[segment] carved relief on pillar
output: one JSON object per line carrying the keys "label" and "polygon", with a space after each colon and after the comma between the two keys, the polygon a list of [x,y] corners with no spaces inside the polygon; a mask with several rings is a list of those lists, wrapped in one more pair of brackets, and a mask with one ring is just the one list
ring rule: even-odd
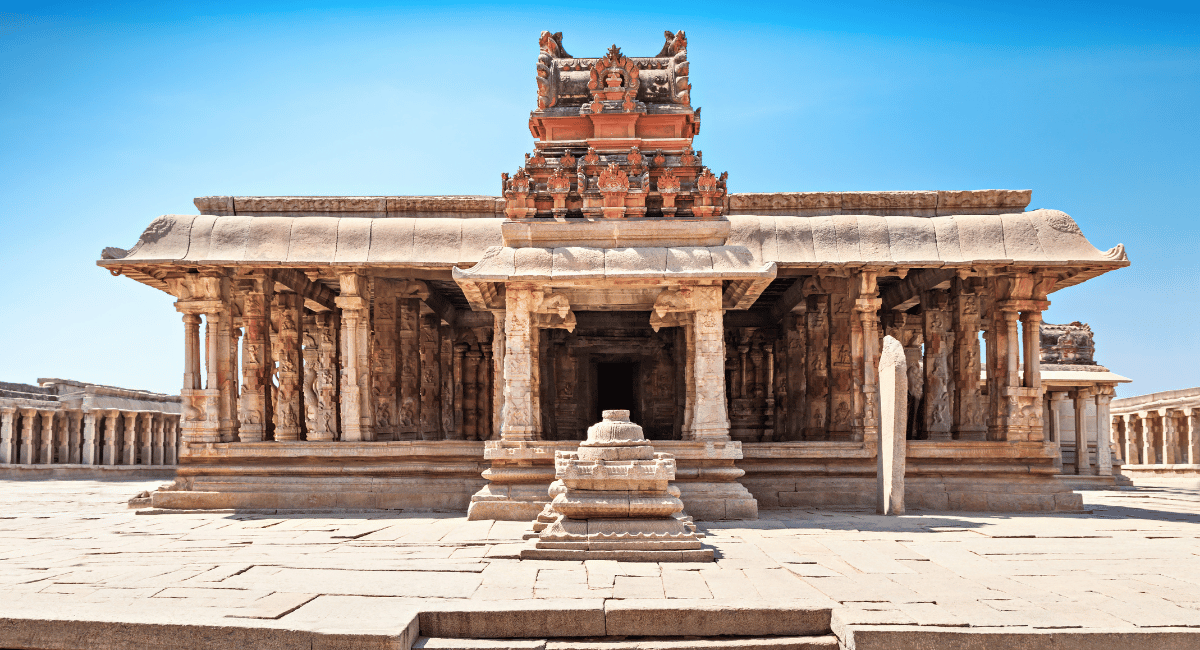
{"label": "carved relief on pillar", "polygon": [[849,293],[849,282],[844,278],[825,278],[824,283],[829,290],[830,300],[829,362],[830,376],[829,419],[828,438],[832,440],[850,440],[852,436],[854,363],[851,354],[851,322],[854,318]]}
{"label": "carved relief on pillar", "polygon": [[243,299],[242,320],[245,331],[242,340],[242,384],[239,405],[238,439],[243,442],[257,442],[266,439],[271,432],[270,422],[272,413],[270,389],[273,370],[270,330],[270,307],[273,297],[273,282],[268,279],[252,279],[242,282]]}
{"label": "carved relief on pillar", "polygon": [[1097,473],[1102,476],[1112,476],[1113,441],[1111,434],[1111,425],[1110,405],[1115,393],[1115,387],[1111,385],[1098,385],[1096,391],[1095,401],[1096,405],[1096,414],[1095,418],[1097,441]]}
{"label": "carved relief on pillar", "polygon": [[807,386],[806,360],[807,356],[807,300],[801,300],[798,306],[783,319],[783,355],[785,372],[782,373],[777,399],[782,406],[783,417],[785,424],[782,431],[777,433],[778,440],[787,441],[798,441],[804,439],[804,429],[806,424]]}
{"label": "carved relief on pillar", "polygon": [[951,440],[953,424],[952,410],[954,398],[950,364],[953,353],[953,342],[947,292],[939,290],[929,290],[922,296],[924,351],[924,407],[922,415],[922,428],[929,440]]}
{"label": "carved relief on pillar", "polygon": [[[995,342],[995,357],[989,352],[989,378],[995,373],[995,385],[989,380],[989,398],[992,389],[996,388],[996,396],[989,422],[989,434],[999,439],[1013,441],[1039,441],[1043,439],[1042,404],[1043,390],[1041,386],[1038,350],[1040,315],[1050,304],[1044,298],[1055,278],[1046,274],[1016,273],[992,279],[996,300],[993,307],[992,323],[995,331],[989,341],[990,349]],[[1019,369],[1022,358],[1021,343],[1023,338],[1025,346],[1024,357],[1026,371],[1023,378]],[[1018,331],[1018,319],[1026,324],[1023,337]]]}
{"label": "carved relief on pillar", "polygon": [[533,322],[533,309],[541,299],[540,293],[527,288],[510,286],[506,292],[505,328],[506,338],[504,358],[504,415],[501,433],[504,440],[537,440],[537,431],[534,410],[534,394],[538,388],[535,384],[534,366],[536,362],[534,344],[536,340]]}
{"label": "carved relief on pillar", "polygon": [[482,353],[476,347],[464,346],[463,375],[463,430],[465,438],[471,440],[481,440],[480,430],[479,385],[478,381],[479,367],[482,360]]}
{"label": "carved relief on pillar", "polygon": [[338,362],[337,358],[338,350],[337,341],[340,325],[337,314],[333,312],[325,312],[316,315],[316,329],[317,347],[315,380],[316,406],[315,424],[309,433],[309,439],[328,441],[338,439]]}
{"label": "carved relief on pillar", "polygon": [[462,439],[461,433],[457,427],[455,406],[458,399],[458,392],[461,385],[458,381],[458,377],[454,371],[454,331],[452,327],[439,323],[438,336],[438,352],[441,383],[440,388],[440,409],[441,430],[443,439]]}
{"label": "carved relief on pillar", "polygon": [[[421,301],[429,297],[428,285],[419,281],[407,281],[394,285],[394,298],[397,305],[395,331],[398,336],[396,351],[386,378],[376,378],[376,421],[378,426],[385,414],[392,418],[396,439],[412,440],[423,436],[422,395],[426,359],[423,355],[423,345],[428,346],[427,336],[423,341],[422,326]],[[396,411],[384,414],[377,410],[385,401],[395,405]]]}
{"label": "carved relief on pillar", "polygon": [[419,327],[420,382],[419,387],[420,411],[418,428],[419,438],[423,440],[436,440],[441,438],[441,429],[440,359],[438,335],[438,324],[440,319],[435,315],[430,314],[419,317]]}
{"label": "carved relief on pillar", "polygon": [[878,369],[881,350],[878,312],[883,302],[878,296],[877,271],[863,270],[850,280],[854,314],[851,321],[851,353],[853,369],[853,410],[852,429],[855,440],[863,442],[866,448],[873,449],[879,433],[880,413],[878,382]]}
{"label": "carved relief on pillar", "polygon": [[51,464],[54,459],[55,411],[39,411],[40,421],[40,426],[38,450],[38,458],[37,462],[41,464]]}
{"label": "carved relief on pillar", "polygon": [[496,311],[492,313],[493,318],[492,347],[491,352],[492,356],[489,386],[492,398],[491,409],[491,435],[489,439],[496,440],[500,438],[504,419],[505,399],[505,377],[504,372],[507,346],[506,323],[505,311]]}
{"label": "carved relief on pillar", "polygon": [[274,426],[276,441],[294,441],[303,439],[303,412],[301,378],[300,314],[302,310],[300,297],[295,294],[280,294],[276,296],[274,315],[275,336],[272,346],[275,357],[278,388],[276,392]]}
{"label": "carved relief on pillar", "polygon": [[828,440],[830,386],[829,379],[830,340],[829,295],[820,292],[821,286],[814,280],[806,282],[806,289],[810,284],[812,290],[808,298],[807,319],[807,405],[808,417],[805,429],[805,440]]}
{"label": "carved relief on pillar", "polygon": [[16,462],[17,458],[15,428],[17,411],[15,407],[0,407],[0,464],[7,464]]}
{"label": "carved relief on pillar", "polygon": [[373,278],[370,282],[372,293],[370,364],[371,378],[370,387],[376,440],[413,439],[417,436],[415,418],[403,423],[403,401],[411,409],[415,408],[416,393],[411,381],[408,393],[398,398],[398,384],[416,376],[418,360],[409,348],[415,346],[418,309],[416,301],[408,298],[398,303],[395,282],[382,278]]}
{"label": "carved relief on pillar", "polygon": [[302,386],[305,430],[308,434],[307,439],[313,439],[316,428],[318,409],[317,380],[319,360],[318,341],[319,336],[315,314],[305,314],[302,321],[303,325],[303,331],[301,336],[302,350]]}
{"label": "carved relief on pillar", "polygon": [[695,379],[694,388],[695,395],[691,427],[691,434],[695,440],[728,440],[730,424],[726,409],[724,369],[725,365],[725,351],[721,286],[698,286],[691,289],[691,302],[694,312],[693,322],[694,356],[693,370]]}
{"label": "carved relief on pillar", "polygon": [[222,442],[229,442],[237,440],[238,421],[237,388],[238,384],[237,369],[237,330],[234,326],[235,308],[232,298],[231,282],[228,277],[221,277],[219,285],[221,308],[216,336],[216,369],[217,377],[216,386],[220,391],[219,437]]}
{"label": "carved relief on pillar", "polygon": [[342,439],[349,441],[365,441],[374,440],[370,384],[368,303],[364,297],[367,279],[355,273],[344,273],[339,275],[340,294],[335,300],[336,305],[341,311],[341,362],[342,370],[340,390],[341,429]]}
{"label": "carved relief on pillar", "polygon": [[962,440],[985,440],[987,428],[984,419],[985,404],[981,389],[981,374],[979,336],[980,322],[980,297],[972,291],[971,285],[960,279],[955,279],[952,299],[954,340],[953,357],[954,415],[954,430],[956,438]]}
{"label": "carved relief on pillar", "polygon": [[[178,311],[184,313],[185,337],[184,383],[181,393],[183,413],[183,442],[214,443],[220,441],[221,393],[219,382],[219,334],[221,327],[222,314],[227,312],[222,290],[224,278],[211,275],[188,274],[181,277],[171,277],[164,279],[170,291],[178,300],[175,304]],[[199,327],[201,313],[205,321],[205,358],[206,381],[202,383]],[[116,462],[118,450],[110,449],[106,438],[105,462]]]}

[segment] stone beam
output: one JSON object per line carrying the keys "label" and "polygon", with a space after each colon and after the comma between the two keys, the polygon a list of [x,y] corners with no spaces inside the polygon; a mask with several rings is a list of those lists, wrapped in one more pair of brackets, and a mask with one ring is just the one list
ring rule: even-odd
{"label": "stone beam", "polygon": [[323,284],[311,281],[303,272],[293,269],[277,269],[272,272],[273,279],[298,294],[304,299],[331,311],[336,308],[335,301],[337,294],[332,290]]}
{"label": "stone beam", "polygon": [[769,310],[768,320],[772,324],[778,323],[785,316],[793,310],[805,297],[803,286],[808,277],[799,277],[791,285]]}
{"label": "stone beam", "polygon": [[915,305],[921,294],[953,279],[957,273],[954,269],[914,269],[909,272],[904,280],[881,291],[882,310],[891,310],[900,308],[905,305]]}
{"label": "stone beam", "polygon": [[424,301],[431,310],[450,326],[456,326],[460,313],[449,301],[445,296],[440,293],[437,289],[430,285],[428,288],[428,296]]}

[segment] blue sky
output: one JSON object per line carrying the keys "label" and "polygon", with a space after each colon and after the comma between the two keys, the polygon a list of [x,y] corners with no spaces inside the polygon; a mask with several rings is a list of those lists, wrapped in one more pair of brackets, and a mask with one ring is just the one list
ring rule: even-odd
{"label": "blue sky", "polygon": [[515,170],[532,144],[525,122],[535,103],[534,67],[540,30],[562,31],[567,52],[594,57],[616,42],[628,54],[656,54],[665,29],[688,31],[693,105],[704,107],[704,129],[696,141],[714,171],[729,170],[731,191],[1033,189],[1032,206],[1069,212],[1100,249],[1124,242],[1134,266],[1052,295],[1047,322],[1086,321],[1096,330],[1098,359],[1135,382],[1119,389],[1121,396],[1200,385],[1200,292],[1195,281],[1200,274],[1200,11],[1195,3],[988,3],[794,3],[779,6],[748,3],[413,4],[240,2],[191,4],[0,3],[0,269],[4,277],[0,325],[0,382],[57,376],[176,393],[182,377],[182,326],[169,296],[93,266],[103,246],[130,247],[155,215],[196,212],[191,198],[204,195],[496,194],[501,172]]}

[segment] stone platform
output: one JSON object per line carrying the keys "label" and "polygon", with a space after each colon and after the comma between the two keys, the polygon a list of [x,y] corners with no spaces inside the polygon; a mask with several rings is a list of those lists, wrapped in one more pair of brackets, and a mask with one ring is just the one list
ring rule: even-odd
{"label": "stone platform", "polygon": [[[1000,515],[920,512],[890,519],[863,510],[763,509],[759,521],[700,524],[718,558],[712,563],[641,563],[517,560],[526,522],[469,521],[460,514],[361,512],[275,515],[126,509],[127,498],[157,485],[154,481],[45,481],[0,481],[0,590],[0,647],[55,648],[263,647],[296,648],[458,648],[611,648],[648,636],[645,648],[679,648],[677,633],[652,624],[733,611],[743,647],[830,647],[829,635],[844,648],[1180,648],[1200,646],[1200,490],[1183,486],[1083,493],[1085,512]],[[763,631],[749,622],[781,618],[797,626]],[[828,612],[828,632],[799,626]],[[501,647],[487,640],[511,636]],[[699,636],[729,632],[697,630]]]}

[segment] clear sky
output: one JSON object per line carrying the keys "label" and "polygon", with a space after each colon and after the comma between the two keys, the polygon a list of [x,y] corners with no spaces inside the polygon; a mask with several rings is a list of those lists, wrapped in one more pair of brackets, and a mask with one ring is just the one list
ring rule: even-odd
{"label": "clear sky", "polygon": [[498,194],[500,172],[514,172],[533,145],[525,123],[535,103],[534,67],[540,30],[562,31],[568,53],[597,57],[613,42],[632,55],[655,54],[665,29],[688,31],[693,105],[703,107],[704,128],[696,142],[713,171],[728,170],[730,191],[1033,189],[1032,208],[1051,207],[1070,213],[1098,248],[1124,243],[1134,265],[1053,295],[1047,322],[1085,321],[1095,329],[1098,360],[1135,381],[1118,389],[1123,396],[1200,385],[1200,256],[1200,2],[1183,3],[888,3],[551,3],[426,5],[395,3],[0,3],[0,380],[26,382],[54,376],[176,393],[181,383],[183,327],[169,296],[94,266],[103,246],[131,247],[155,215],[196,212],[191,198],[206,195]]}

